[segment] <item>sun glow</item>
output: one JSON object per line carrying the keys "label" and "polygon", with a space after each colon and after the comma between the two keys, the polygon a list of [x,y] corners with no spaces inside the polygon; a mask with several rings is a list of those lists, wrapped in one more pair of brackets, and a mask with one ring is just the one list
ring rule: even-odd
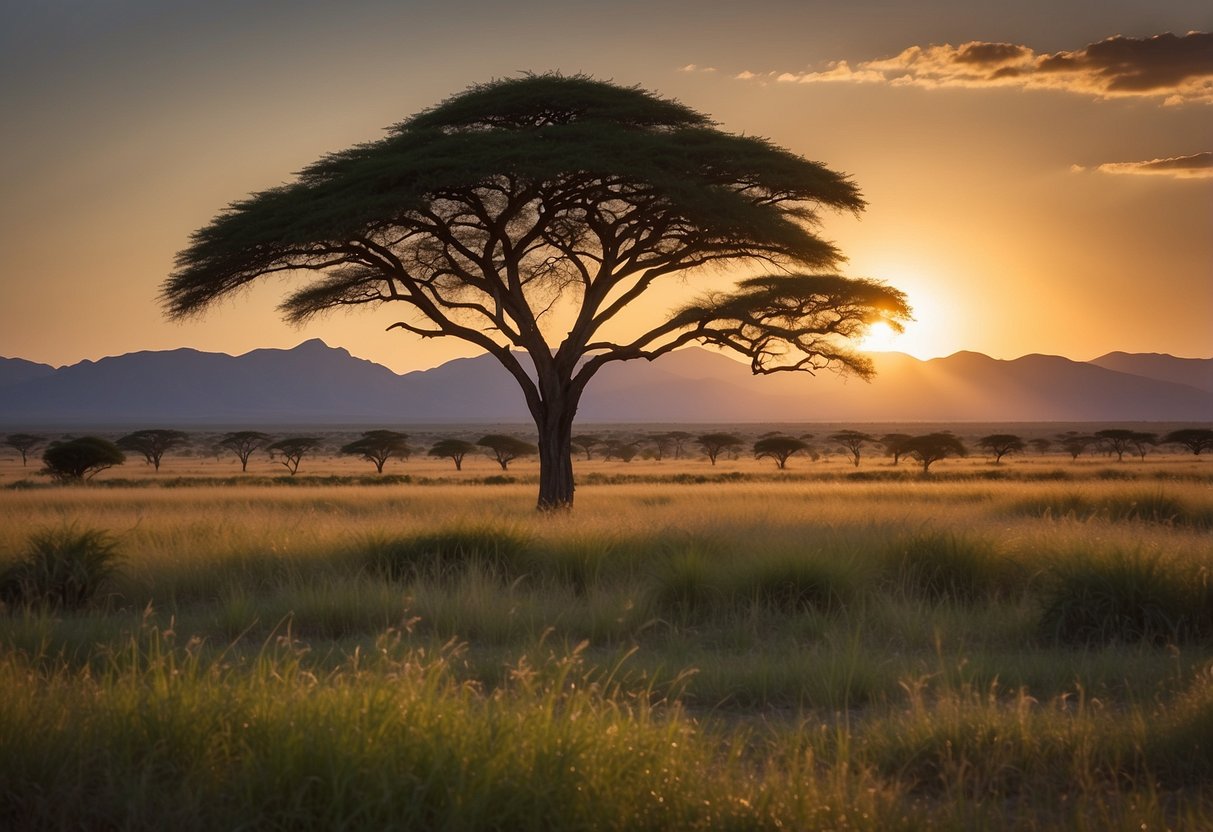
{"label": "sun glow", "polygon": [[899,350],[899,341],[905,334],[897,331],[887,323],[877,322],[870,327],[868,331],[859,341],[859,348],[866,352],[883,352]]}

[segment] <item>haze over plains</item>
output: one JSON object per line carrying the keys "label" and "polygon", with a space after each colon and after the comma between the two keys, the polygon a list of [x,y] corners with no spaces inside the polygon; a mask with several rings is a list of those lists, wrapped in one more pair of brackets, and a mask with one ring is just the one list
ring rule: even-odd
{"label": "haze over plains", "polygon": [[[184,325],[164,321],[155,294],[188,236],[234,199],[283,182],[322,154],[379,137],[384,128],[479,81],[531,71],[582,72],[676,97],[736,133],[756,134],[855,177],[870,205],[862,217],[830,216],[823,231],[850,257],[845,273],[882,279],[907,292],[918,318],[904,336],[870,343],[925,358],[971,349],[1000,359],[1047,352],[1084,360],[1113,350],[1213,356],[1213,34],[1213,13],[1205,2],[935,2],[569,3],[410,2],[180,4],[133,0],[119,4],[55,3],[9,10],[0,37],[0,184],[0,354],[58,365],[132,351],[186,346],[235,354],[319,337],[400,372],[429,367],[472,350],[454,339],[423,342],[384,330],[391,312],[332,316],[293,330],[274,311],[284,287],[272,281]],[[677,287],[646,297],[634,315],[658,315],[688,290]],[[725,284],[738,275],[716,274],[699,283]]]}

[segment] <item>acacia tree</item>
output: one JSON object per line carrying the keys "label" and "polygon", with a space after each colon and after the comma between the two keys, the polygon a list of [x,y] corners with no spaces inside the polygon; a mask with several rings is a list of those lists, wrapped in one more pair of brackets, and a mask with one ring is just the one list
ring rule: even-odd
{"label": "acacia tree", "polygon": [[743,444],[741,438],[731,433],[715,432],[701,435],[696,440],[710,460],[711,464],[715,465],[718,457],[722,452],[738,448]]}
{"label": "acacia tree", "polygon": [[530,456],[538,453],[539,449],[534,445],[512,436],[495,434],[490,434],[481,438],[476,444],[487,449],[489,453],[500,466],[503,471],[508,470],[508,464],[520,456]]}
{"label": "acacia tree", "polygon": [[[329,155],[304,169],[294,182],[237,201],[191,238],[161,292],[168,316],[180,320],[265,277],[288,272],[319,272],[280,306],[289,321],[302,322],[339,307],[386,304],[403,312],[394,327],[424,338],[450,337],[468,341],[494,356],[520,385],[538,433],[540,464],[538,507],[545,510],[572,506],[571,429],[583,393],[594,374],[611,362],[658,357],[693,342],[724,347],[749,357],[753,373],[829,368],[870,378],[873,364],[849,345],[878,320],[898,330],[910,312],[902,293],[876,281],[838,276],[839,251],[815,232],[823,209],[858,212],[866,205],[850,178],[758,138],[722,132],[708,117],[673,100],[581,76],[546,74],[494,81],[468,90],[391,128],[386,138]],[[743,280],[730,291],[709,291],[643,331],[615,331],[611,322],[657,283],[710,275],[731,264],[775,266],[777,273]]]}
{"label": "acacia tree", "polygon": [[240,461],[242,466],[242,472],[247,472],[247,466],[250,456],[257,450],[271,444],[274,439],[270,435],[259,431],[248,430],[226,433],[216,443],[218,447],[232,451]]}
{"label": "acacia tree", "polygon": [[1026,445],[1023,439],[1017,435],[1005,434],[994,434],[981,437],[978,441],[978,446],[993,455],[995,464],[1000,464],[1003,456],[1012,453],[1021,452],[1025,449]]}
{"label": "acacia tree", "polygon": [[592,448],[602,444],[602,440],[598,437],[593,435],[579,435],[571,437],[571,448],[583,452],[587,461],[591,459]]}
{"label": "acacia tree", "polygon": [[140,454],[145,458],[146,463],[153,466],[155,471],[158,472],[164,454],[172,448],[186,444],[189,440],[188,434],[180,430],[162,429],[144,429],[127,434],[118,439],[116,444],[120,449]]}
{"label": "acacia tree", "polygon": [[101,471],[125,463],[125,456],[116,444],[106,439],[93,436],[85,436],[68,440],[52,442],[45,450],[42,457],[47,473],[56,480],[62,482],[78,482],[91,478]]}
{"label": "acacia tree", "polygon": [[1095,432],[1094,437],[1100,444],[1110,452],[1116,454],[1118,462],[1123,462],[1123,457],[1126,452],[1132,450],[1144,458],[1148,446],[1156,442],[1156,434],[1136,431],[1128,429],[1103,429]]}
{"label": "acacia tree", "polygon": [[859,467],[862,447],[864,443],[875,441],[874,437],[868,433],[852,430],[843,430],[830,435],[829,439],[840,444],[845,451],[849,454],[855,467]]}
{"label": "acacia tree", "polygon": [[755,459],[770,458],[776,462],[778,469],[782,470],[786,468],[787,461],[794,454],[809,450],[809,445],[800,439],[788,436],[777,435],[760,438],[754,443],[753,448]]}
{"label": "acacia tree", "polygon": [[23,467],[27,466],[27,456],[30,451],[45,442],[45,437],[24,433],[16,433],[7,435],[4,443],[18,451],[21,457]]}
{"label": "acacia tree", "polygon": [[457,471],[461,470],[464,457],[477,449],[477,445],[468,441],[454,438],[445,438],[438,441],[432,446],[429,452],[429,456],[439,458],[449,458],[453,460]]}
{"label": "acacia tree", "polygon": [[900,447],[902,453],[910,455],[922,463],[924,476],[929,473],[929,468],[933,463],[951,456],[967,456],[967,450],[959,438],[947,431],[923,435],[911,436],[901,442]]}
{"label": "acacia tree", "polygon": [[893,457],[893,466],[899,465],[901,457],[905,452],[903,445],[904,442],[912,437],[908,434],[900,433],[888,433],[880,438],[879,443],[885,448],[886,454]]}
{"label": "acacia tree", "polygon": [[1163,437],[1161,442],[1165,444],[1177,444],[1182,446],[1198,457],[1204,451],[1213,449],[1213,429],[1203,428],[1186,428],[1170,432]]}
{"label": "acacia tree", "polygon": [[360,438],[344,445],[339,450],[340,454],[357,456],[374,464],[378,474],[382,474],[385,463],[391,458],[408,459],[413,449],[407,444],[408,434],[387,430],[371,430],[363,433]]}
{"label": "acacia tree", "polygon": [[322,439],[315,437],[290,437],[270,444],[266,449],[271,457],[286,467],[292,477],[296,475],[299,466],[304,455],[322,446]]}

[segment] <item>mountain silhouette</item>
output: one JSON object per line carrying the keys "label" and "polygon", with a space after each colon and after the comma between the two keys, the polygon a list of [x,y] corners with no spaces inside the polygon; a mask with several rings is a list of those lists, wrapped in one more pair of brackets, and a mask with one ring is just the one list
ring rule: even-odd
{"label": "mountain silhouette", "polygon": [[[1213,359],[1185,359],[1162,355],[1111,353],[1089,363],[1040,354],[1004,361],[971,351],[924,361],[899,353],[874,353],[878,376],[870,383],[825,372],[751,375],[748,365],[707,349],[687,348],[652,361],[609,363],[589,384],[577,418],[582,422],[890,422],[1135,421],[1208,422],[1213,420]],[[402,374],[313,338],[292,349],[260,349],[238,356],[184,349],[131,353],[56,369],[20,359],[0,359],[0,424],[10,426],[113,424],[146,426],[195,425],[373,424],[530,421],[521,392],[512,377],[489,356],[453,360],[433,369]]]}

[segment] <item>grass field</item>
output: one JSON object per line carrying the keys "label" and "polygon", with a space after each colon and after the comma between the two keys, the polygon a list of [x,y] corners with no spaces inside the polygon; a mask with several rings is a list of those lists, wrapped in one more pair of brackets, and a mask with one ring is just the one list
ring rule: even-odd
{"label": "grass field", "polygon": [[749,460],[580,463],[576,512],[549,518],[534,513],[534,463],[511,466],[510,482],[484,483],[502,472],[481,459],[457,473],[439,459],[393,464],[389,484],[376,484],[367,463],[319,458],[292,481],[267,467],[240,481],[233,460],[169,459],[159,476],[132,462],[85,487],[48,487],[5,459],[0,477],[0,569],[43,551],[113,545],[93,597],[75,607],[11,595],[0,625],[0,822],[5,828],[826,829],[1210,829],[1213,812],[1213,462],[1161,454],[1144,463],[1028,457],[996,466],[979,459],[940,462],[926,479],[881,460],[796,462],[785,473]]}

